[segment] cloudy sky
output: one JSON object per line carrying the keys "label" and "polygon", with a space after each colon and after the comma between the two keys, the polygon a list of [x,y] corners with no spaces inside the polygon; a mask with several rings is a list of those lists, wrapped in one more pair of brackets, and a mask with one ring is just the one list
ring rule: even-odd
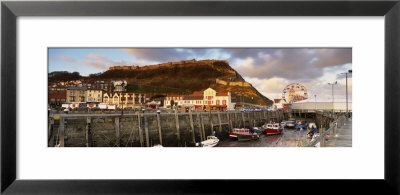
{"label": "cloudy sky", "polygon": [[[317,95],[317,101],[321,100],[332,101],[332,88],[328,83],[337,81],[339,83],[334,86],[335,101],[341,101],[345,100],[346,80],[344,75],[339,73],[347,72],[352,66],[352,52],[351,48],[49,48],[49,72],[56,71],[78,71],[82,75],[101,72],[107,70],[109,66],[122,65],[147,65],[156,64],[164,62],[194,59],[198,60],[209,59],[227,60],[233,68],[239,72],[243,77],[267,97],[271,99],[282,97],[282,92],[286,85],[293,83],[302,83],[307,89],[310,99],[314,100],[314,95]],[[348,79],[349,100],[351,101],[352,83],[352,78]]]}

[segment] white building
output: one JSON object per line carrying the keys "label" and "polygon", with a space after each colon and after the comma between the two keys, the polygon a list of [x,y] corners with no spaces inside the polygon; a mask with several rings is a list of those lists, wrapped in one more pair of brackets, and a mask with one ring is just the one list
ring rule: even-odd
{"label": "white building", "polygon": [[164,103],[164,107],[171,108],[171,101],[173,101],[177,107],[185,107],[193,109],[201,110],[205,109],[210,110],[221,110],[234,109],[235,105],[232,101],[231,92],[218,92],[211,88],[209,88],[203,91],[197,91],[191,94],[186,96],[182,95],[169,95],[165,98]]}

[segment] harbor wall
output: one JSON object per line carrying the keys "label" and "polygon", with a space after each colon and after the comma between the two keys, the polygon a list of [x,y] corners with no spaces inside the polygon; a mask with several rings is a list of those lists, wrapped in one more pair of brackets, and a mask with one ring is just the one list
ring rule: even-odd
{"label": "harbor wall", "polygon": [[288,118],[288,113],[275,111],[232,112],[220,111],[222,112],[200,112],[178,113],[143,113],[118,115],[114,114],[66,114],[56,115],[49,118],[48,144],[49,148],[57,145],[68,147],[112,147],[116,146],[125,147],[150,147],[159,144],[165,147],[194,146],[196,142],[204,141],[213,132],[222,140],[229,138],[229,132],[232,128],[243,127],[249,128],[258,127],[271,120],[281,121]]}

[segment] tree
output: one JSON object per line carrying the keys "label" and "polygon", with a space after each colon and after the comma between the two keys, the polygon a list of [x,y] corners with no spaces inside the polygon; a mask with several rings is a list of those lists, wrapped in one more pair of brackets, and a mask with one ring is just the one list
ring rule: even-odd
{"label": "tree", "polygon": [[175,104],[174,100],[171,100],[170,103],[172,109]]}

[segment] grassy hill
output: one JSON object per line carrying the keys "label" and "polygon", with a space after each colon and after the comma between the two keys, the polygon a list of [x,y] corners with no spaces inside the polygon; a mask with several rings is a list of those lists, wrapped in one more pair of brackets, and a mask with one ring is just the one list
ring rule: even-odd
{"label": "grassy hill", "polygon": [[267,98],[260,93],[252,86],[232,86],[215,82],[217,78],[224,81],[233,82],[245,82],[242,76],[233,69],[231,67],[227,61],[215,60],[204,60],[200,61],[190,60],[192,61],[177,62],[173,62],[157,65],[152,65],[137,67],[130,69],[111,69],[104,72],[90,75],[87,79],[92,80],[110,80],[123,79],[128,82],[127,91],[129,92],[144,93],[162,93],[185,94],[189,94],[195,91],[199,91],[211,87],[216,90],[226,92],[230,91],[233,96],[237,96],[238,101],[243,99],[248,103],[263,105],[271,105],[272,101]]}

